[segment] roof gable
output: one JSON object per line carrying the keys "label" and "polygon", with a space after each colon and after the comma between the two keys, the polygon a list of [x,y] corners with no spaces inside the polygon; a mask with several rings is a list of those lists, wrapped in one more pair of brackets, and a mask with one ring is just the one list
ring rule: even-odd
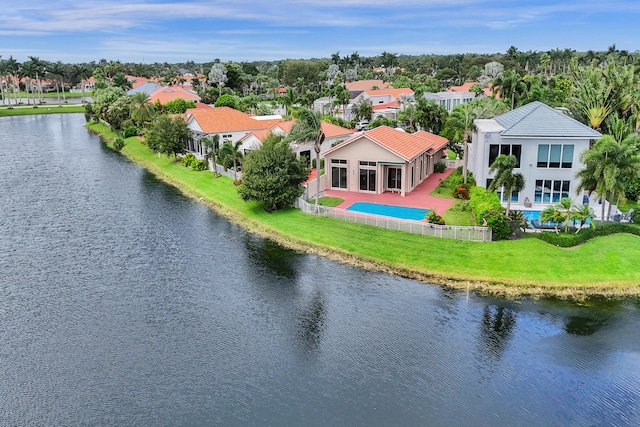
{"label": "roof gable", "polygon": [[264,121],[255,120],[245,113],[235,110],[229,107],[218,107],[209,109],[194,109],[189,111],[190,116],[196,121],[204,133],[214,133],[240,131],[247,131],[265,129],[267,125]]}
{"label": "roof gable", "polygon": [[408,162],[423,153],[438,145],[444,146],[449,140],[423,131],[413,134],[405,133],[404,131],[395,129],[385,126],[380,126],[368,131],[356,135],[344,142],[331,148],[323,153],[325,155],[348,145],[364,137],[389,151]]}
{"label": "roof gable", "polygon": [[504,128],[500,136],[515,137],[578,137],[592,139],[600,138],[601,134],[585,125],[555,109],[539,101],[535,101],[511,111],[495,117],[494,120]]}

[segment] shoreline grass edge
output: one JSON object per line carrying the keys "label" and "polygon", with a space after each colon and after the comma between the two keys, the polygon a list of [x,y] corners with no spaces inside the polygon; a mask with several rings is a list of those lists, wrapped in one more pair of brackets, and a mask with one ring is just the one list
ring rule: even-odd
{"label": "shoreline grass edge", "polygon": [[[186,174],[177,172],[185,171],[190,175],[199,174],[210,182],[215,182],[211,174],[206,172],[192,172],[180,165],[170,165],[174,161],[165,156],[158,158],[136,137],[128,139],[122,154],[132,161],[140,165],[161,180],[179,189],[184,195],[199,201],[234,223],[255,234],[297,251],[314,254],[357,267],[399,276],[452,289],[473,291],[480,294],[508,298],[536,298],[549,297],[573,300],[583,300],[591,298],[614,298],[635,297],[640,296],[640,271],[632,271],[628,274],[614,275],[601,282],[574,282],[543,277],[534,281],[530,276],[520,280],[507,277],[493,277],[485,272],[471,268],[464,271],[440,271],[401,261],[370,256],[362,253],[356,253],[338,244],[299,237],[297,233],[279,229],[273,224],[282,213],[268,214],[260,212],[260,205],[246,202],[246,209],[237,209],[220,197],[213,197],[214,192],[201,190],[192,182],[201,180],[184,179]],[[88,123],[87,128],[98,135],[110,147],[115,134],[102,124]],[[359,227],[344,227],[345,224],[366,227],[383,236],[400,237],[397,231],[378,229],[359,224],[345,223],[340,228],[359,229]],[[510,243],[517,247],[517,242],[479,243],[473,242],[459,243],[460,252],[472,245],[502,245]],[[534,239],[526,239],[536,241],[535,245],[545,245],[549,252],[570,252],[578,249],[560,249]],[[441,239],[416,236],[425,240],[427,249],[433,249]],[[339,221],[306,215],[296,210],[300,215],[304,215],[309,223],[314,222]],[[237,199],[242,203],[230,181],[223,177],[215,179],[228,184]],[[640,256],[640,241],[638,237],[629,235],[637,240],[635,254]],[[442,244],[456,246],[456,240]],[[607,236],[593,240],[616,238],[616,236]]]}

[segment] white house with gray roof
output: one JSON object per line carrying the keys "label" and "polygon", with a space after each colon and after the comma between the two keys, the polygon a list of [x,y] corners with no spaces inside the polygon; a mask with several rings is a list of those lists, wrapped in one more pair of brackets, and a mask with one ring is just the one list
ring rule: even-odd
{"label": "white house with gray roof", "polygon": [[[489,167],[499,154],[514,154],[518,160],[518,164],[514,172],[522,173],[525,179],[525,187],[520,193],[512,195],[512,209],[543,209],[550,205],[557,203],[564,197],[570,197],[575,203],[582,204],[584,196],[582,192],[577,194],[579,180],[575,177],[577,171],[583,168],[580,158],[582,153],[588,149],[591,141],[601,138],[601,134],[559,111],[540,102],[536,101],[491,119],[481,119],[475,120],[476,129],[473,133],[468,152],[468,167],[475,177],[477,184],[486,188],[493,178],[489,173]],[[506,203],[508,195],[498,192],[502,201]],[[599,202],[594,195],[589,202],[595,206]],[[594,209],[597,215],[600,209]]]}

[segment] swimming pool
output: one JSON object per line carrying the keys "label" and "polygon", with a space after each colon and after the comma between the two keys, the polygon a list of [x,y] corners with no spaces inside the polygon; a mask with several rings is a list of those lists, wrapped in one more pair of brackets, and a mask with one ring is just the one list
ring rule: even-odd
{"label": "swimming pool", "polygon": [[[524,210],[522,211],[524,215],[529,221],[530,224],[532,220],[539,220],[541,211],[539,210]],[[577,224],[578,226],[580,223],[578,220],[577,222],[571,221],[572,226],[573,225]],[[548,225],[553,225],[553,223],[543,223],[541,224]],[[589,224],[590,220],[586,220],[586,224]]]}
{"label": "swimming pool", "polygon": [[426,209],[389,205],[361,202],[356,202],[345,210],[357,212],[404,219],[415,220],[424,220],[426,216],[431,210]]}

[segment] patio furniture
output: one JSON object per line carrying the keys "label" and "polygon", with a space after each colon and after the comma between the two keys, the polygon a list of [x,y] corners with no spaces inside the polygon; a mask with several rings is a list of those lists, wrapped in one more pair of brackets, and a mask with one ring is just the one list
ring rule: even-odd
{"label": "patio furniture", "polygon": [[528,197],[526,197],[524,201],[524,206],[528,208],[531,208],[532,207],[532,203]]}

